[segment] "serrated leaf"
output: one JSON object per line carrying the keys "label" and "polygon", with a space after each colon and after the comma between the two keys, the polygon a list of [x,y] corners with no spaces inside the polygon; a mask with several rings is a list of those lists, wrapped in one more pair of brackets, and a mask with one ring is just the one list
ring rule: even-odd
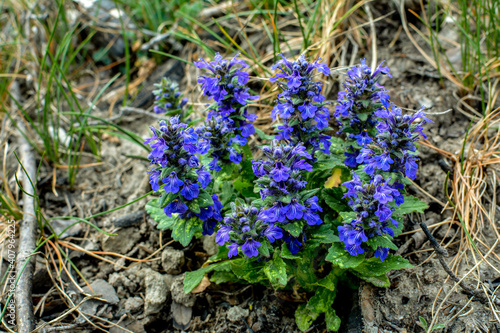
{"label": "serrated leaf", "polygon": [[339,329],[341,324],[341,320],[336,314],[335,310],[331,307],[325,314],[325,322],[327,327],[326,327],[328,331],[332,331],[337,332]]}
{"label": "serrated leaf", "polygon": [[252,200],[252,205],[257,208],[259,209],[260,208],[264,205],[264,201],[261,199],[257,199],[253,201]]}
{"label": "serrated leaf", "polygon": [[196,232],[201,232],[202,228],[202,222],[197,218],[192,218],[187,220],[183,219],[176,219],[172,227],[172,235],[173,239],[179,242],[184,246],[188,246],[192,238]]}
{"label": "serrated leaf", "polygon": [[382,288],[386,288],[390,286],[390,282],[387,276],[384,274],[377,276],[367,276],[359,273],[355,271],[352,271],[353,274],[377,287]]}
{"label": "serrated leaf", "polygon": [[339,214],[344,222],[349,223],[351,220],[356,219],[357,213],[355,212],[339,212]]}
{"label": "serrated leaf", "polygon": [[371,246],[373,250],[376,250],[378,246],[382,247],[387,248],[394,250],[398,250],[398,247],[392,242],[388,236],[380,236],[378,235],[374,237],[369,239],[366,243],[367,245]]}
{"label": "serrated leaf", "polygon": [[337,269],[333,268],[331,272],[326,276],[322,279],[317,282],[316,285],[323,287],[331,291],[335,291],[338,279],[338,275],[344,274],[342,273],[344,272],[337,268]]}
{"label": "serrated leaf", "polygon": [[286,245],[286,243],[283,243],[282,245],[281,254],[282,258],[289,259],[297,259],[301,257],[297,255],[293,255],[290,251]]}
{"label": "serrated leaf", "polygon": [[200,207],[208,207],[215,204],[214,203],[214,202],[211,195],[207,192],[203,190],[202,189],[196,199],[197,203],[199,206]]}
{"label": "serrated leaf", "polygon": [[315,189],[303,191],[300,194],[302,200],[306,200],[314,196],[320,189],[318,188]]}
{"label": "serrated leaf", "polygon": [[403,203],[398,207],[399,206],[394,206],[394,214],[399,215],[403,215],[408,214],[412,212],[424,213],[424,212],[428,207],[428,205],[424,202],[413,196],[405,196],[404,199],[404,203]]}
{"label": "serrated leaf", "polygon": [[327,311],[332,305],[335,299],[336,293],[335,291],[331,291],[325,288],[320,287],[316,288],[316,292],[314,296],[308,301],[307,305],[307,309],[313,312],[319,313],[323,313]]}
{"label": "serrated leaf", "polygon": [[322,160],[318,160],[317,162],[313,164],[313,169],[316,171],[329,171],[336,167],[341,167],[345,168],[343,160],[334,155],[326,158]]}
{"label": "serrated leaf", "polygon": [[223,271],[217,271],[212,274],[210,281],[215,283],[218,284],[230,282],[238,282],[239,280],[236,276],[235,274],[230,271],[229,272]]}
{"label": "serrated leaf", "polygon": [[342,212],[349,209],[349,206],[348,206],[343,198],[343,192],[341,188],[329,188],[327,189],[323,189],[321,193],[323,198],[324,199],[326,204],[335,211],[338,212]]}
{"label": "serrated leaf", "polygon": [[[331,137],[329,141],[331,142],[330,148],[329,150],[332,156],[333,156],[342,160],[342,162],[345,158],[344,151],[345,153],[345,148],[346,144],[345,144],[344,140],[338,137]],[[336,154],[338,154],[341,156],[335,156]]]}
{"label": "serrated leaf", "polygon": [[314,320],[316,320],[319,315],[320,314],[310,311],[306,306],[306,304],[301,304],[297,309],[295,312],[295,318],[297,326],[300,330],[304,332],[305,331],[311,326]]}
{"label": "serrated leaf", "polygon": [[241,259],[232,260],[230,261],[231,265],[231,269],[236,276],[241,279],[247,281],[251,283],[257,283],[262,281],[266,279],[266,275],[263,271],[264,263],[251,260],[245,258],[245,259],[239,258]]}
{"label": "serrated leaf", "polygon": [[275,139],[275,136],[266,134],[260,129],[256,127],[255,129],[255,133],[259,136],[260,139],[265,140],[271,141]]}
{"label": "serrated leaf", "polygon": [[234,188],[231,181],[225,181],[223,182],[222,183],[222,190],[220,194],[220,200],[222,205],[225,206],[229,203],[233,201],[232,199],[234,195]]}
{"label": "serrated leaf", "polygon": [[200,207],[196,199],[194,199],[194,200],[186,202],[189,209],[194,213],[199,214],[201,211]]}
{"label": "serrated leaf", "polygon": [[379,276],[388,272],[392,270],[404,269],[413,267],[407,260],[398,255],[389,254],[389,256],[382,262],[378,257],[374,257],[367,259],[361,264],[354,268],[353,269],[364,276],[373,276],[371,277]]}
{"label": "serrated leaf", "polygon": [[326,260],[344,269],[356,267],[362,263],[364,259],[364,255],[360,254],[356,256],[352,256],[345,250],[343,245],[339,243],[333,243],[329,249],[328,254],[325,259]]}
{"label": "serrated leaf", "polygon": [[178,195],[179,194],[169,193],[163,192],[160,198],[159,204],[160,208],[164,208],[165,207],[173,201]]}
{"label": "serrated leaf", "polygon": [[259,247],[258,248],[259,253],[263,256],[265,257],[269,257],[270,256],[269,247],[268,243],[270,243],[266,240],[261,242],[261,246]]}
{"label": "serrated leaf", "polygon": [[276,251],[273,259],[267,262],[265,268],[264,266],[264,271],[266,275],[269,280],[273,285],[277,282],[282,286],[286,286],[287,282],[287,278],[286,267],[285,263]]}
{"label": "serrated leaf", "polygon": [[253,191],[254,187],[252,183],[238,179],[236,179],[233,183],[234,188],[241,193],[243,197],[255,197],[255,193]]}
{"label": "serrated leaf", "polygon": [[191,292],[201,281],[206,274],[214,270],[225,272],[229,270],[230,261],[222,261],[224,262],[215,263],[205,267],[203,267],[195,271],[185,273],[183,290],[186,294]]}
{"label": "serrated leaf", "polygon": [[317,245],[322,243],[326,244],[340,241],[338,236],[334,234],[334,233],[331,229],[329,224],[321,224],[317,229],[312,232],[311,233],[310,239],[308,240],[307,245]]}
{"label": "serrated leaf", "polygon": [[302,221],[295,221],[281,226],[284,230],[288,231],[292,236],[297,237],[302,233],[304,224]]}
{"label": "serrated leaf", "polygon": [[152,199],[147,203],[145,208],[147,212],[158,224],[157,229],[171,229],[173,226],[178,214],[174,214],[170,217],[165,214],[162,208],[159,207],[158,199]]}

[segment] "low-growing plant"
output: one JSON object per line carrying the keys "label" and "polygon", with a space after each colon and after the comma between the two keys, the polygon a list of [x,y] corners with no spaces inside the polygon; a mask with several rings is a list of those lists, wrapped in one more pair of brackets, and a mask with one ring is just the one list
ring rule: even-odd
{"label": "low-growing plant", "polygon": [[153,190],[161,196],[150,201],[145,208],[158,223],[158,228],[172,230],[172,237],[186,246],[197,236],[215,234],[219,249],[203,267],[185,275],[184,292],[190,293],[207,274],[214,283],[236,282],[268,285],[289,293],[305,292],[308,297],[295,311],[297,326],[305,332],[322,314],[328,330],[337,332],[341,322],[333,307],[338,283],[351,284],[354,276],[380,287],[388,287],[390,283],[386,273],[392,270],[412,267],[406,259],[389,252],[398,248],[391,240],[402,232],[404,214],[424,211],[426,204],[407,194],[404,188],[408,178],[415,179],[418,166],[417,140],[424,135],[422,125],[429,121],[422,110],[411,115],[405,114],[389,100],[389,96],[379,82],[383,75],[390,77],[388,68],[380,65],[374,71],[363,62],[348,71],[348,77],[341,92],[334,115],[339,125],[337,136],[331,136],[329,103],[322,94],[322,85],[317,78],[319,74],[330,75],[330,68],[318,60],[310,62],[302,55],[295,62],[283,57],[271,68],[278,72],[269,80],[282,90],[270,115],[276,123],[277,136],[270,143],[259,147],[262,158],[255,159],[246,140],[256,132],[263,140],[270,138],[252,124],[258,117],[247,110],[250,101],[256,99],[247,86],[248,73],[243,71],[247,64],[236,57],[229,61],[217,54],[213,62],[201,60],[194,64],[199,68],[208,70],[211,75],[199,77],[205,95],[215,101],[207,109],[206,123],[194,129],[179,122],[178,115],[160,123],[160,129],[153,128],[153,137],[145,141],[152,147],[150,178]]}

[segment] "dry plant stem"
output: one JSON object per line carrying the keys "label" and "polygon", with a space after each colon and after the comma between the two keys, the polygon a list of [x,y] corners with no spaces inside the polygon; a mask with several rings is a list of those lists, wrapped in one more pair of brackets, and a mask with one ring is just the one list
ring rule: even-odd
{"label": "dry plant stem", "polygon": [[[15,290],[16,310],[16,317],[18,333],[28,333],[35,329],[35,325],[32,298],[32,282],[35,265],[35,260],[30,256],[35,252],[36,246],[36,238],[38,229],[35,212],[35,190],[34,185],[36,181],[36,167],[34,153],[31,146],[24,136],[20,136],[21,144],[21,158],[22,164],[25,170],[23,174],[23,219],[19,224],[20,230],[16,269],[18,273],[18,283]],[[19,101],[19,85],[15,80],[12,85],[12,93]],[[24,125],[22,122],[18,122],[19,126],[25,132]],[[12,108],[16,107],[15,103],[12,103]]]}
{"label": "dry plant stem", "polygon": [[[439,243],[433,236],[430,232],[427,226],[424,222],[421,222],[420,225],[430,242],[433,247],[442,267],[446,271],[453,281],[459,284],[462,289],[469,295],[478,298],[482,302],[486,304],[489,302],[488,298],[479,290],[471,286],[466,283],[455,274],[451,269],[446,262],[444,258],[448,257],[448,253],[446,249],[442,247]],[[495,304],[500,305],[500,300],[495,298],[494,301]]]}

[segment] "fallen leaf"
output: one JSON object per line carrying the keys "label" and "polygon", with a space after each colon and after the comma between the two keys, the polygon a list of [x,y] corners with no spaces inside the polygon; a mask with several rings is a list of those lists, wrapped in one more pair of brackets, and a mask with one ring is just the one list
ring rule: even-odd
{"label": "fallen leaf", "polygon": [[197,287],[192,290],[191,293],[195,294],[196,293],[200,293],[204,291],[211,283],[208,277],[205,275],[202,279],[200,283],[199,283]]}
{"label": "fallen leaf", "polygon": [[327,188],[338,187],[341,183],[342,169],[338,168],[334,168],[332,174],[327,180],[325,183],[325,188]]}

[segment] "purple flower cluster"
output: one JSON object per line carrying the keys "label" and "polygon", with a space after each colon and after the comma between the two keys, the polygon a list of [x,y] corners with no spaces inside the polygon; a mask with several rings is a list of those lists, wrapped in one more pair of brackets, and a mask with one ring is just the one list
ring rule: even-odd
{"label": "purple flower cluster", "polygon": [[[384,74],[391,77],[388,67],[382,67],[382,62],[373,73],[370,67],[366,65],[365,60],[361,59],[361,64],[347,71],[347,77],[343,85],[345,89],[338,93],[337,106],[334,115],[338,122],[339,129],[338,134],[345,133],[351,142],[356,142],[358,146],[364,146],[372,142],[373,128],[376,126],[377,122],[374,112],[381,107],[383,103],[387,101],[389,97],[383,86],[378,83]],[[359,153],[359,147],[355,147],[353,143],[353,146],[349,147],[349,151],[345,153],[346,157],[346,165],[353,167],[357,166],[356,158]]]}
{"label": "purple flower cluster", "polygon": [[182,119],[182,110],[188,101],[188,98],[182,98],[182,95],[177,84],[173,82],[166,78],[162,78],[161,82],[154,85],[159,89],[152,91],[155,96],[155,102],[154,111],[158,114],[162,113],[175,114],[181,114]]}
{"label": "purple flower cluster", "polygon": [[[323,223],[317,212],[322,212],[322,208],[318,205],[318,197],[305,194],[307,182],[302,179],[303,172],[312,171],[312,166],[307,162],[313,158],[307,151],[305,146],[300,142],[295,145],[280,143],[276,140],[269,146],[264,146],[262,150],[267,160],[253,161],[253,172],[259,178],[255,181],[260,190],[261,198],[264,202],[264,207],[258,217],[268,224],[279,223],[283,225],[304,220],[309,225],[317,225]],[[292,253],[297,253],[301,244],[297,238],[285,232],[284,239]]]}
{"label": "purple flower cluster", "polygon": [[383,101],[383,107],[375,112],[375,115],[381,119],[376,127],[377,131],[376,137],[371,141],[373,148],[368,147],[362,148],[356,159],[357,164],[364,164],[364,170],[370,175],[376,174],[376,170],[393,173],[403,174],[409,178],[415,179],[418,168],[416,155],[417,147],[415,143],[421,137],[426,138],[422,126],[426,123],[433,122],[426,117],[424,112],[421,110],[412,115],[403,115],[400,108],[397,108],[394,104],[387,101]]}
{"label": "purple flower cluster", "polygon": [[[381,175],[377,175],[368,183],[363,183],[357,174],[353,173],[353,179],[343,184],[348,190],[344,196],[351,199],[349,204],[356,213],[356,218],[351,220],[348,224],[338,227],[340,240],[345,243],[345,249],[353,256],[366,252],[362,245],[371,238],[377,235],[383,236],[384,235],[394,236],[394,232],[391,226],[398,227],[398,222],[392,216],[393,210],[390,205],[391,201],[398,205],[403,202],[403,196],[399,190],[388,184]],[[374,255],[384,261],[388,253],[389,248],[378,247]]]}
{"label": "purple flower cluster", "polygon": [[258,249],[266,239],[271,243],[283,237],[283,231],[272,223],[266,223],[259,219],[261,211],[251,205],[247,205],[238,199],[233,203],[231,203],[231,211],[224,217],[216,236],[216,242],[221,246],[229,242],[228,248],[229,252],[228,254],[229,258],[236,256],[240,249],[247,257],[256,257],[260,254]]}
{"label": "purple flower cluster", "polygon": [[243,137],[238,134],[234,135],[230,128],[228,121],[220,116],[216,116],[205,122],[205,124],[196,128],[196,132],[199,136],[199,140],[198,144],[200,148],[199,153],[203,155],[209,153],[212,159],[209,165],[209,169],[213,171],[221,171],[221,165],[230,162],[238,164],[242,161],[242,156],[240,153],[240,147],[244,146],[247,142],[247,138]]}
{"label": "purple flower cluster", "polygon": [[249,78],[249,74],[241,70],[249,65],[243,60],[237,59],[237,55],[229,61],[222,58],[218,52],[213,61],[207,63],[204,59],[194,62],[195,66],[200,69],[208,70],[209,76],[201,75],[198,79],[198,83],[202,84],[203,93],[210,99],[214,99],[215,103],[209,106],[207,120],[220,116],[224,120],[227,122],[227,126],[235,135],[239,135],[245,138],[255,133],[255,129],[252,122],[258,117],[254,114],[248,113],[246,108],[249,102],[259,98],[259,96],[252,96],[247,85]]}
{"label": "purple flower cluster", "polygon": [[[329,153],[330,137],[322,133],[327,129],[330,118],[328,107],[326,107],[325,98],[322,94],[322,84],[313,78],[316,71],[328,76],[330,75],[330,70],[326,64],[319,62],[319,59],[312,63],[307,61],[302,54],[297,61],[290,61],[280,53],[281,58],[272,68],[274,70],[278,69],[280,71],[273,77],[269,79],[271,83],[277,82],[282,91],[278,96],[277,103],[271,112],[271,116],[274,121],[279,115],[279,119],[284,123],[278,127],[279,133],[275,138],[279,140],[283,139],[295,142],[302,141],[308,148],[313,146],[313,157],[316,150],[320,150],[327,154]],[[323,148],[319,147],[323,144]]]}
{"label": "purple flower cluster", "polygon": [[[178,213],[180,218],[198,217],[207,224],[211,223],[212,227],[204,226],[204,230],[213,232],[214,221],[221,220],[220,211],[222,207],[216,195],[210,197],[204,189],[211,183],[210,173],[200,164],[197,154],[200,150],[197,133],[191,127],[179,121],[179,115],[170,118],[168,123],[163,120],[159,122],[159,129],[151,127],[154,136],[145,140],[144,144],[149,144],[152,150],[148,157],[150,161],[150,183],[154,191],[160,191],[160,178],[164,185],[163,188],[164,192],[162,198],[164,212],[168,217]],[[204,202],[209,202],[208,206],[202,207],[196,203],[199,196],[208,197]]]}

